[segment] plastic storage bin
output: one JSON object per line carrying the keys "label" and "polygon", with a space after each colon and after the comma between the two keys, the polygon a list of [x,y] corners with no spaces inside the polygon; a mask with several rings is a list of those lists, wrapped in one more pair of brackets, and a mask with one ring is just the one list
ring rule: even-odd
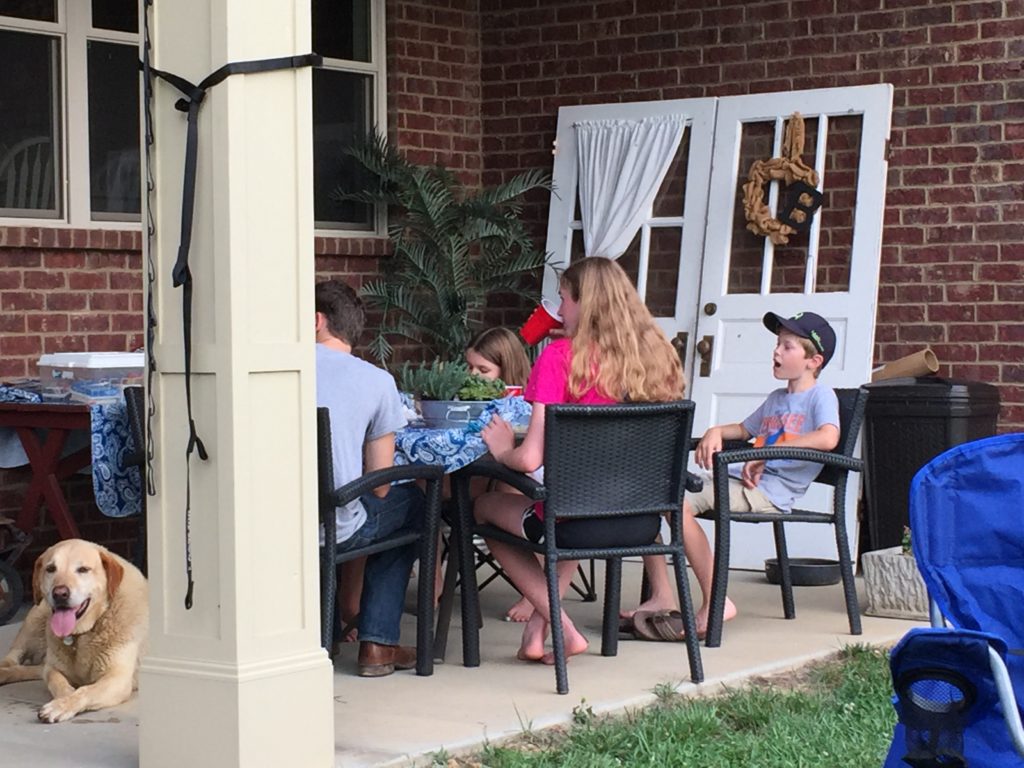
{"label": "plastic storage bin", "polygon": [[42,398],[49,401],[62,401],[99,402],[121,398],[125,386],[142,384],[145,359],[144,352],[85,352],[81,353],[59,353],[43,355],[38,362]]}
{"label": "plastic storage bin", "polygon": [[870,392],[865,411],[863,454],[865,462],[865,498],[867,517],[868,551],[899,545],[909,518],[909,489],[912,478],[923,465],[939,454],[959,444],[995,434],[1000,402],[998,388],[979,382],[921,377],[892,379],[865,386]]}

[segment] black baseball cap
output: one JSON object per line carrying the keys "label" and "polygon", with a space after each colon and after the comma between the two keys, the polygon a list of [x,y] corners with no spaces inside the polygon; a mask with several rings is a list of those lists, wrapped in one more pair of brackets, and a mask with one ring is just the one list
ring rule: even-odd
{"label": "black baseball cap", "polygon": [[824,318],[814,312],[801,312],[789,318],[783,318],[775,313],[769,312],[764,315],[763,322],[766,328],[774,334],[778,334],[781,329],[785,329],[802,338],[808,339],[819,353],[823,355],[824,360],[822,367],[828,364],[834,353],[836,344],[836,336],[834,330]]}

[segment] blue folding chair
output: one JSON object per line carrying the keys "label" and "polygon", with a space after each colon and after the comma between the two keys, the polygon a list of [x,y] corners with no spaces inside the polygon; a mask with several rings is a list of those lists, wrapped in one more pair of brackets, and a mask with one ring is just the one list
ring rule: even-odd
{"label": "blue folding chair", "polygon": [[895,693],[893,700],[899,719],[884,767],[1024,766],[1024,734],[1018,702],[1024,698],[1024,434],[1009,434],[963,444],[936,457],[915,475],[910,492],[910,518],[914,553],[931,601],[931,628],[912,629],[892,651],[890,663]]}

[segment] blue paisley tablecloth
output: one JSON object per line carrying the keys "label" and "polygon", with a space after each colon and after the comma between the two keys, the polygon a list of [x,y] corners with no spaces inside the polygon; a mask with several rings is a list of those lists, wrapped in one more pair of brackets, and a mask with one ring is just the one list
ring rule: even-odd
{"label": "blue paisley tablecloth", "polygon": [[414,423],[396,433],[396,448],[395,465],[404,465],[412,463],[442,465],[447,473],[459,470],[482,456],[488,451],[479,433],[495,412],[513,426],[524,427],[528,424],[532,408],[520,397],[509,397],[491,402],[479,419],[471,420],[465,428],[432,428]]}
{"label": "blue paisley tablecloth", "polygon": [[[124,457],[133,451],[125,403],[122,399],[90,406],[91,434],[87,436],[84,430],[71,432],[65,445],[64,455],[76,452],[87,445],[91,447],[93,487],[97,506],[104,515],[111,517],[125,517],[140,514],[143,506],[141,473],[139,467],[124,468]],[[0,467],[7,468],[26,465],[28,461],[16,432],[12,429],[0,429]],[[0,386],[0,401],[21,402],[40,402],[38,394],[28,389]]]}

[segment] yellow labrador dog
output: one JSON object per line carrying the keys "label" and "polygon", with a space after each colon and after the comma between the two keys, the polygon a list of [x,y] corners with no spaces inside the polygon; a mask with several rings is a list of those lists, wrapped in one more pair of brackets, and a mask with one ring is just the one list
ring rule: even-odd
{"label": "yellow labrador dog", "polygon": [[145,650],[148,636],[148,599],[146,578],[134,565],[99,545],[72,538],[50,547],[35,561],[33,577],[34,607],[29,611],[9,653],[0,662],[0,684],[43,679],[54,698],[37,713],[40,721],[63,722],[82,712],[113,706],[128,700],[136,686],[138,662]]}

